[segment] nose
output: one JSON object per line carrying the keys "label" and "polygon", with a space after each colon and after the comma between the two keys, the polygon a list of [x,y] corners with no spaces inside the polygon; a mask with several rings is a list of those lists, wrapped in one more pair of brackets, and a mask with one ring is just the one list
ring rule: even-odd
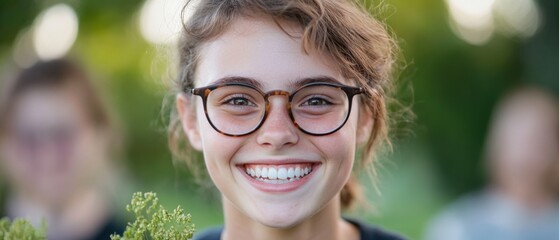
{"label": "nose", "polygon": [[287,98],[280,96],[271,96],[269,99],[269,108],[268,114],[263,124],[257,132],[257,143],[263,146],[277,150],[281,149],[282,147],[292,145],[297,143],[299,139],[298,130],[290,118],[287,105],[289,104]]}

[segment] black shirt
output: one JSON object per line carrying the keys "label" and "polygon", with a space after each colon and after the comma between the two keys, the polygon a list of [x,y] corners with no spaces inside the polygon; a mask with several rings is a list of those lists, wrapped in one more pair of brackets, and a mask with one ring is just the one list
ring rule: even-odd
{"label": "black shirt", "polygon": [[[361,222],[356,220],[344,218],[347,221],[358,229],[360,236],[360,240],[404,240],[405,238],[393,233],[388,232],[378,228]],[[223,227],[215,227],[203,231],[199,233],[194,235],[194,240],[220,240],[221,235],[223,231]]]}

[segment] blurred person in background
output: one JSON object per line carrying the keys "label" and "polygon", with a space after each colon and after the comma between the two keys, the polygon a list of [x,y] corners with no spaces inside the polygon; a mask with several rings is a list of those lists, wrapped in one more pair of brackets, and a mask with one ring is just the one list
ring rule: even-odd
{"label": "blurred person in background", "polygon": [[433,221],[426,235],[426,240],[464,240],[469,239],[482,240],[486,239],[497,240],[503,239],[512,240],[559,240],[559,190],[558,186],[559,164],[559,106],[556,97],[540,88],[532,87],[523,87],[508,94],[496,108],[486,144],[486,151],[489,185],[485,190],[463,198],[449,207]]}
{"label": "blurred person in background", "polygon": [[111,233],[122,232],[124,225],[118,223],[112,210],[110,192],[114,186],[115,163],[111,161],[119,135],[115,133],[114,123],[105,104],[87,74],[76,63],[63,59],[41,62],[25,70],[13,81],[4,81],[0,105],[0,175],[8,184],[6,193],[2,200],[0,208],[1,216],[12,218],[26,218],[36,225],[40,225],[42,221],[46,221],[48,239],[109,239]]}

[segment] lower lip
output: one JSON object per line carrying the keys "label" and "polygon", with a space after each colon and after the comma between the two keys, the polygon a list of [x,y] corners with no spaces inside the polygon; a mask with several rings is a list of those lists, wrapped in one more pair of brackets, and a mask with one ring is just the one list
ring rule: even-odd
{"label": "lower lip", "polygon": [[253,186],[259,190],[265,192],[272,192],[277,193],[294,191],[302,186],[312,178],[318,168],[319,168],[320,164],[313,164],[312,170],[309,174],[302,178],[298,180],[282,184],[276,184],[268,183],[254,179],[246,173],[244,166],[239,166],[238,168],[244,176],[249,182]]}

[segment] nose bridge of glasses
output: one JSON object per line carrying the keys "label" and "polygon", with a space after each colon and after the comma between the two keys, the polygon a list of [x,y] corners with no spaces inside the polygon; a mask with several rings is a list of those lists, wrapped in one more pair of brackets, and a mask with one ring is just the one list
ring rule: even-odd
{"label": "nose bridge of glasses", "polygon": [[267,108],[271,107],[270,106],[271,100],[270,102],[270,97],[275,96],[285,96],[286,100],[287,100],[286,105],[289,105],[290,97],[291,93],[286,91],[280,90],[273,90],[268,92],[264,95],[264,99],[268,102],[267,106],[268,104]]}
{"label": "nose bridge of glasses", "polygon": [[291,108],[290,105],[290,101],[291,93],[287,91],[281,90],[274,90],[267,92],[264,96],[264,98],[266,101],[267,102],[266,107],[266,112],[268,113],[270,112],[271,104],[270,97],[275,96],[283,96],[286,98],[284,103],[287,108],[290,118],[292,118]]}
{"label": "nose bridge of glasses", "polygon": [[284,96],[288,98],[290,97],[290,93],[286,91],[280,90],[273,90],[271,91],[266,93],[264,97],[265,99],[269,99],[269,97],[274,96]]}

